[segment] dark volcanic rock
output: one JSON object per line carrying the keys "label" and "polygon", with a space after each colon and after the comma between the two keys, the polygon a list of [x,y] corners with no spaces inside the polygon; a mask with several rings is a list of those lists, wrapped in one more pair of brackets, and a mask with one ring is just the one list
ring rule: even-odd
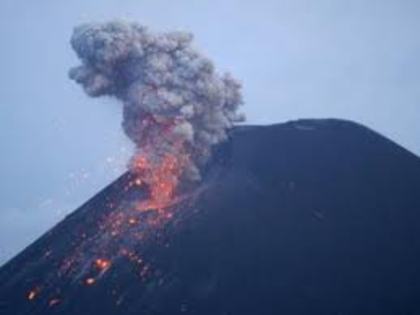
{"label": "dark volcanic rock", "polygon": [[[116,210],[110,206],[143,197],[144,192],[134,189],[125,189],[132,175],[126,174],[88,202],[2,268],[0,272],[0,313],[11,315],[31,314],[102,315],[159,314],[165,315],[188,314],[208,315],[357,314],[420,314],[420,159],[377,133],[353,123],[336,120],[305,120],[280,125],[239,127],[232,131],[230,141],[218,147],[200,189],[201,193],[178,209],[175,218],[134,250],[147,261],[150,267],[148,276],[140,279],[137,271],[128,262],[118,261],[92,286],[86,286],[78,275],[57,275],[58,267],[70,252],[98,233],[97,221]],[[39,284],[35,299],[28,300],[28,293]]]}

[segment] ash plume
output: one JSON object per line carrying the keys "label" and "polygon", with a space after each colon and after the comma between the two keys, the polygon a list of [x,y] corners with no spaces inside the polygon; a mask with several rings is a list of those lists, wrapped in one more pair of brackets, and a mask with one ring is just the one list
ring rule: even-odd
{"label": "ash plume", "polygon": [[198,180],[200,176],[199,168],[209,159],[211,146],[226,139],[228,129],[235,123],[245,119],[238,111],[238,107],[242,104],[241,84],[230,75],[217,73],[212,62],[192,47],[193,35],[182,32],[152,33],[145,27],[134,23],[118,22],[99,24],[85,24],[75,28],[71,40],[71,44],[81,61],[81,65],[70,70],[69,74],[70,78],[81,84],[88,95],[95,97],[106,95],[120,99],[123,105],[123,128],[126,134],[136,144],[136,152],[130,165],[135,165],[136,157],[147,157],[148,163],[160,165],[167,156],[182,156],[177,165],[183,169],[177,176],[192,180]]}

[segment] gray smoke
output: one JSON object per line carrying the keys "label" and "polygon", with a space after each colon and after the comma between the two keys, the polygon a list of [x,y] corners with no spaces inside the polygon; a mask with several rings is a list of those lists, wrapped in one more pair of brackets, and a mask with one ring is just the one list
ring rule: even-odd
{"label": "gray smoke", "polygon": [[166,153],[178,154],[181,149],[188,157],[188,162],[183,175],[190,179],[199,179],[199,166],[208,160],[211,150],[211,146],[225,140],[227,136],[226,132],[234,123],[244,120],[243,116],[237,113],[238,107],[243,103],[241,93],[241,84],[228,74],[219,75],[215,70],[212,62],[194,49],[191,45],[193,36],[185,32],[153,33],[143,26],[133,23],[111,22],[102,24],[87,24],[76,27],[71,39],[71,44],[81,61],[81,65],[70,70],[69,74],[70,78],[81,84],[88,95],[95,97],[106,95],[115,97],[123,102],[123,128],[128,137],[136,144],[137,150],[136,154],[142,154],[158,163]]}

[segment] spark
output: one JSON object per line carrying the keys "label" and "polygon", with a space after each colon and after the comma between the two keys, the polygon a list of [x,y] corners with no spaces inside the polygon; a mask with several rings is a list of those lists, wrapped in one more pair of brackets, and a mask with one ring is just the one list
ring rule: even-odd
{"label": "spark", "polygon": [[48,304],[50,308],[51,307],[54,306],[60,303],[61,301],[60,299],[54,298],[56,299],[51,299]]}
{"label": "spark", "polygon": [[30,291],[29,292],[27,295],[27,299],[31,301],[35,299],[38,295],[39,294],[39,290],[40,289],[37,288],[33,289]]}
{"label": "spark", "polygon": [[188,158],[187,154],[182,154],[182,144],[180,144],[181,153],[177,156],[173,154],[166,154],[160,162],[154,163],[150,162],[146,156],[142,155],[136,158],[133,164],[134,171],[140,176],[140,180],[148,185],[149,191],[149,196],[148,200],[143,201],[138,204],[137,209],[141,211],[153,210],[161,210],[169,207],[174,203],[174,199],[179,182]]}
{"label": "spark", "polygon": [[90,286],[94,284],[95,284],[96,280],[93,278],[88,278],[85,280],[85,284],[89,286]]}
{"label": "spark", "polygon": [[43,258],[47,258],[51,256],[52,252],[52,250],[47,250],[48,251],[45,251],[43,256],[45,257]]}
{"label": "spark", "polygon": [[137,220],[133,218],[130,218],[128,221],[130,225],[134,225],[137,224]]}
{"label": "spark", "polygon": [[104,271],[108,269],[109,267],[110,269],[111,263],[109,260],[105,259],[96,259],[95,264],[95,266],[99,269]]}

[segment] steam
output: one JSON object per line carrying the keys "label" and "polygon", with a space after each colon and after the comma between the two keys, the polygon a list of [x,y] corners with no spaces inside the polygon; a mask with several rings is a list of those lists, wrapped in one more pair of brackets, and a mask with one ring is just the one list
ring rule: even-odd
{"label": "steam", "polygon": [[153,33],[143,26],[133,23],[112,22],[101,24],[87,24],[76,27],[71,39],[71,44],[81,61],[81,65],[70,70],[69,74],[70,78],[81,84],[88,95],[95,97],[106,95],[115,97],[123,102],[123,128],[126,134],[136,144],[136,156],[146,156],[150,162],[159,165],[167,155],[183,156],[183,168],[181,176],[191,180],[196,180],[200,178],[199,168],[209,159],[212,145],[222,142],[227,138],[227,131],[235,123],[245,119],[237,111],[242,102],[241,84],[228,74],[221,75],[216,72],[212,62],[194,49],[191,45],[193,38],[192,34],[181,32]]}

